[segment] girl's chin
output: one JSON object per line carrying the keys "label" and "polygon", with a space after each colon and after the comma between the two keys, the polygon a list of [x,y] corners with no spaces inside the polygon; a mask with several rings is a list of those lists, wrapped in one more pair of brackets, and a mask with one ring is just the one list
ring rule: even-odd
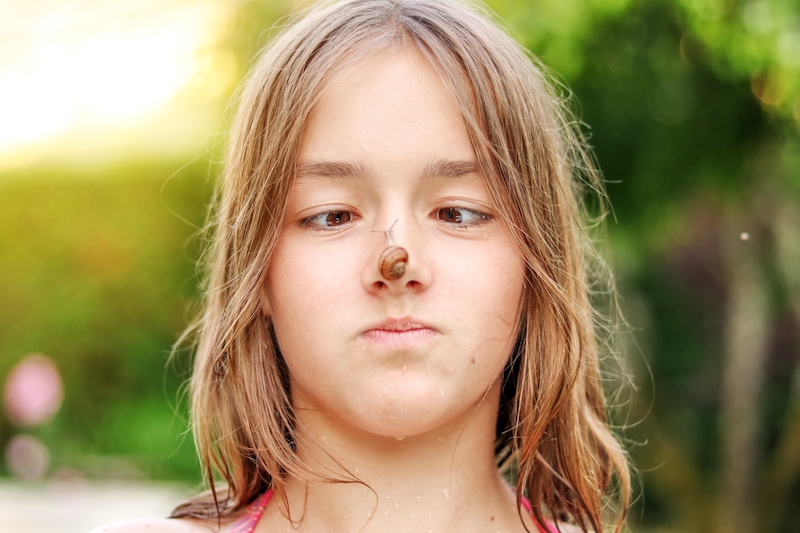
{"label": "girl's chin", "polygon": [[384,421],[372,420],[370,421],[354,421],[361,434],[359,439],[362,443],[366,440],[371,441],[377,444],[391,445],[401,442],[409,444],[432,437],[435,435],[439,436],[442,432],[443,427],[435,422],[428,424],[420,424],[419,421]]}
{"label": "girl's chin", "polygon": [[[428,436],[443,437],[449,432],[461,432],[467,420],[482,418],[485,414],[494,418],[497,408],[498,394],[492,394],[493,384],[469,380],[454,373],[448,380],[434,374],[408,371],[402,377],[392,372],[373,374],[371,379],[357,380],[341,387],[349,393],[326,398],[318,394],[309,397],[304,394],[306,401],[296,402],[297,412],[319,431],[324,427],[346,439],[353,437],[361,441],[374,439],[412,440]],[[313,413],[324,414],[321,418]],[[297,401],[300,395],[295,395]]]}
{"label": "girl's chin", "polygon": [[377,403],[366,411],[352,413],[345,422],[378,439],[390,438],[396,440],[423,438],[434,435],[439,437],[450,429],[458,432],[463,425],[460,421],[464,418],[463,413],[475,411],[458,403],[454,405],[438,392],[434,395],[409,399],[402,403],[394,402]]}

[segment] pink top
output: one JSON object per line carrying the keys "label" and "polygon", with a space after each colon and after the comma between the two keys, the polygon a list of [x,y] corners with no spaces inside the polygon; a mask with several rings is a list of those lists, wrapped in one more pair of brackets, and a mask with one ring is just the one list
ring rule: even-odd
{"label": "pink top", "polygon": [[[265,493],[250,504],[241,518],[234,523],[227,533],[252,533],[256,527],[273,495],[273,490],[271,489]],[[541,533],[557,533],[557,530],[549,524],[545,528],[537,522],[537,527]],[[523,497],[522,502],[523,507],[530,513],[532,513],[532,508],[530,503],[527,499]]]}
{"label": "pink top", "polygon": [[241,518],[234,523],[227,533],[252,533],[257,525],[267,505],[271,499],[274,491],[270,489],[250,504]]}

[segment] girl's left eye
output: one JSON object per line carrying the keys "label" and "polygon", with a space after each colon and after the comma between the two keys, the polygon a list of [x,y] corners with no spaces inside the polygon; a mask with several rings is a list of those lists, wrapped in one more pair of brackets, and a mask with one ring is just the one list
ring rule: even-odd
{"label": "girl's left eye", "polygon": [[329,228],[333,228],[344,225],[354,219],[354,215],[349,211],[339,210],[341,211],[331,211],[319,213],[306,218],[301,221],[301,225],[309,227],[313,229],[324,230]]}
{"label": "girl's left eye", "polygon": [[456,226],[474,226],[483,224],[491,220],[491,216],[485,213],[464,207],[446,207],[438,210],[435,213],[436,218],[441,221]]}

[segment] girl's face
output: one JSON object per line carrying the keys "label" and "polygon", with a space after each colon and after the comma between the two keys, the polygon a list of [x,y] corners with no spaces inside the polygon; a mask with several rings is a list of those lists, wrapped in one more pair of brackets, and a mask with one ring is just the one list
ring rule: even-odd
{"label": "girl's face", "polygon": [[[496,414],[501,374],[515,339],[524,278],[522,256],[510,241],[502,221],[497,218],[456,103],[430,65],[415,50],[403,49],[348,67],[334,77],[315,106],[302,137],[296,180],[288,199],[285,222],[268,273],[263,309],[272,316],[278,343],[289,370],[293,407],[301,419],[314,411],[330,415],[321,419],[351,433],[356,430],[386,437],[405,437],[431,432],[468,419],[482,402]],[[382,278],[378,258],[388,243],[383,231],[393,227],[394,241],[410,253],[405,276],[393,282]]]}

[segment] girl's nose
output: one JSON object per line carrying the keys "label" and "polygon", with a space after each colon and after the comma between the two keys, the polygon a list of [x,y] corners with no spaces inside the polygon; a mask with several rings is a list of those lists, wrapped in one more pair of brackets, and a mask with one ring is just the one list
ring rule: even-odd
{"label": "girl's nose", "polygon": [[[394,231],[397,221],[395,221],[389,229],[384,231],[377,231],[373,233],[383,234],[375,247],[376,252],[373,265],[365,269],[364,281],[369,291],[400,293],[406,291],[418,292],[428,285],[430,276],[430,269],[425,266],[421,260],[421,247],[406,243],[399,242]],[[409,232],[402,229],[400,234],[408,239]],[[416,250],[417,257],[413,256]]]}

